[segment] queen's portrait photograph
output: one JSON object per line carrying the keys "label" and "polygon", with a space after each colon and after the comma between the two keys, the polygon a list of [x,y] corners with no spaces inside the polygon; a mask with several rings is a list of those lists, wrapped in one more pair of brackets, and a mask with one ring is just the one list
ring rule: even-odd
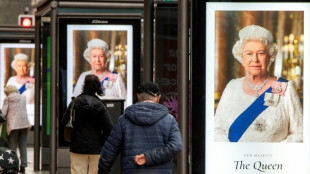
{"label": "queen's portrait photograph", "polygon": [[0,92],[1,90],[0,96],[1,102],[0,100],[0,105],[2,106],[5,96],[4,92],[4,88],[9,85],[15,86],[18,90],[22,97],[26,98],[26,103],[27,113],[31,125],[34,125],[34,109],[35,87],[35,80],[34,67],[35,63],[34,48],[34,44],[16,44],[9,43],[1,45],[1,59],[3,64],[1,64],[1,83]]}
{"label": "queen's portrait photograph", "polygon": [[132,35],[128,26],[116,27],[118,26],[92,25],[85,26],[79,25],[68,25],[67,61],[68,77],[67,102],[70,102],[71,97],[76,97],[81,94],[85,77],[89,74],[93,74],[97,76],[101,82],[103,94],[103,99],[113,99],[125,100],[124,105],[126,106],[128,98],[127,93],[128,87],[131,82],[131,73],[127,71],[132,60],[132,43],[130,39]]}
{"label": "queen's portrait photograph", "polygon": [[[216,37],[221,41],[216,43],[215,50],[216,59],[215,78],[214,139],[215,142],[249,142],[256,143],[260,142],[275,143],[303,143],[303,137],[303,70],[303,12],[255,11],[220,11],[215,14],[217,22],[216,27],[220,28],[224,26],[226,29],[215,29]],[[231,20],[228,24],[219,20],[228,18]],[[231,28],[226,27],[231,24]]]}

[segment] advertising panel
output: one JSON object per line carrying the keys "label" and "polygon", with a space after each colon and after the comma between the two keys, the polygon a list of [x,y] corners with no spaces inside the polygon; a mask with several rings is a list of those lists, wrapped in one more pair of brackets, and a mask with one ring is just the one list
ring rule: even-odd
{"label": "advertising panel", "polygon": [[218,3],[206,2],[206,123],[206,173],[279,173],[283,174],[298,173],[306,174],[310,172],[309,162],[310,158],[309,108],[303,106],[309,105],[310,93],[306,89],[310,88],[309,60],[303,58],[310,56],[308,40],[310,40],[309,31],[310,3]]}
{"label": "advertising panel", "polygon": [[[59,94],[60,98],[59,107],[59,120],[61,120],[63,114],[70,102],[72,98],[77,96],[82,93],[84,80],[86,75],[91,74],[97,75],[101,82],[104,96],[100,99],[110,101],[124,100],[124,109],[136,101],[135,93],[140,80],[140,66],[141,50],[140,45],[141,39],[141,19],[137,17],[93,17],[89,16],[87,17],[59,17],[59,46],[58,50],[59,64]],[[66,144],[60,136],[60,145]],[[118,115],[111,119],[116,121]],[[62,135],[61,130],[60,131],[60,135]]]}
{"label": "advertising panel", "polygon": [[34,125],[34,99],[35,95],[34,90],[35,90],[34,81],[35,83],[34,76],[34,67],[35,63],[34,50],[34,43],[1,43],[0,46],[0,89],[0,106],[2,107],[4,99],[6,96],[4,92],[4,88],[8,85],[12,85],[16,87],[22,95],[26,98],[26,102],[27,112],[29,119],[31,125]]}
{"label": "advertising panel", "polygon": [[80,94],[82,90],[83,80],[85,78],[85,74],[95,73],[96,67],[97,65],[91,63],[87,54],[91,54],[92,48],[99,47],[103,47],[106,51],[107,59],[104,64],[107,69],[98,76],[102,83],[104,90],[109,90],[113,91],[105,94],[106,97],[127,100],[127,104],[130,105],[132,100],[132,96],[129,92],[127,96],[127,89],[132,92],[132,73],[128,73],[127,72],[132,72],[132,52],[133,32],[132,34],[133,27],[130,25],[67,25],[67,39],[68,43],[67,48],[67,80],[67,103],[69,104],[72,96],[76,96]]}

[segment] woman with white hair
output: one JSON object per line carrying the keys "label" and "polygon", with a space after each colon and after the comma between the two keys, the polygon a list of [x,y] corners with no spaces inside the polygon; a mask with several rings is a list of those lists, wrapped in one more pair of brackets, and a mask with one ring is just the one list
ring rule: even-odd
{"label": "woman with white hair", "polygon": [[275,59],[277,54],[277,46],[274,42],[271,32],[264,28],[256,25],[250,25],[240,30],[239,35],[240,40],[236,42],[232,50],[234,57],[244,66],[247,76],[231,80],[227,85],[222,95],[215,114],[214,121],[214,137],[216,142],[303,142],[303,122],[302,107],[295,88],[293,82],[271,75],[269,71],[269,67]]}
{"label": "woman with white hair", "polygon": [[83,55],[84,57],[91,66],[91,71],[83,72],[79,77],[73,92],[73,96],[77,96],[81,94],[85,77],[89,74],[94,74],[98,77],[102,85],[103,92],[106,97],[121,99],[126,99],[126,88],[124,82],[122,78],[119,74],[109,71],[108,66],[107,66],[110,59],[111,55],[108,44],[104,41],[100,39],[93,39],[88,42],[87,46],[88,46]]}
{"label": "woman with white hair", "polygon": [[4,89],[4,92],[6,96],[3,103],[2,110],[7,120],[7,125],[6,129],[7,133],[7,137],[8,145],[10,149],[16,152],[17,148],[18,147],[20,154],[20,173],[25,173],[25,167],[27,167],[27,138],[28,130],[29,132],[31,126],[28,118],[26,106],[26,99],[20,95],[19,91],[15,86],[11,85],[7,85]]}
{"label": "woman with white hair", "polygon": [[11,66],[16,72],[16,76],[14,76],[10,77],[6,85],[12,85],[16,87],[19,91],[26,99],[27,104],[33,104],[34,102],[34,83],[35,79],[30,76],[29,75],[29,70],[31,66],[31,64],[27,55],[22,53],[19,53],[14,56],[14,60],[12,61]]}

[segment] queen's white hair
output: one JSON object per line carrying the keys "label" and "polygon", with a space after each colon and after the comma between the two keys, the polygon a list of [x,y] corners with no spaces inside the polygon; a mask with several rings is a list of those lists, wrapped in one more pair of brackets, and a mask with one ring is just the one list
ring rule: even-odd
{"label": "queen's white hair", "polygon": [[87,60],[90,64],[89,56],[90,58],[90,52],[91,50],[97,48],[95,49],[99,49],[103,50],[104,53],[107,60],[106,59],[107,63],[110,59],[111,55],[108,44],[104,41],[100,39],[94,39],[90,40],[87,44],[87,47],[83,54],[85,60]]}
{"label": "queen's white hair", "polygon": [[19,53],[15,55],[14,58],[14,59],[11,64],[11,66],[16,72],[16,62],[19,61],[25,61],[27,64],[28,71],[30,69],[31,65],[31,63],[27,61],[29,61],[29,60],[27,55],[23,53]]}
{"label": "queen's white hair", "polygon": [[273,40],[273,37],[270,31],[260,26],[256,25],[251,25],[245,27],[239,31],[239,36],[240,40],[237,41],[233,47],[232,52],[235,58],[243,65],[242,56],[243,49],[245,44],[249,41],[254,40],[258,41],[262,43],[266,46],[270,59],[268,66],[269,67],[275,60],[278,52],[278,48],[276,44]]}

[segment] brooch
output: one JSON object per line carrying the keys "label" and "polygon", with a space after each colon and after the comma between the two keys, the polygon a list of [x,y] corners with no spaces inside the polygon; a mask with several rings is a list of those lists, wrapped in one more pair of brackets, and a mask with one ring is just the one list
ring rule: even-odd
{"label": "brooch", "polygon": [[271,106],[276,107],[279,101],[279,96],[281,95],[277,94],[271,93],[266,92],[264,98],[264,105],[267,106]]}
{"label": "brooch", "polygon": [[110,73],[108,80],[113,82],[117,82],[116,81],[118,77],[118,74],[116,74],[112,73],[111,75]]}
{"label": "brooch", "polygon": [[263,132],[261,131],[265,130],[266,127],[265,120],[264,120],[260,118],[258,119],[256,119],[254,124],[255,124],[256,131],[257,129],[259,132]]}
{"label": "brooch", "polygon": [[272,84],[272,92],[276,94],[283,95],[284,95],[284,93],[286,90],[288,83],[286,82],[278,82],[274,81]]}
{"label": "brooch", "polygon": [[111,89],[113,85],[113,82],[112,81],[104,80],[103,85],[103,87],[107,89]]}

